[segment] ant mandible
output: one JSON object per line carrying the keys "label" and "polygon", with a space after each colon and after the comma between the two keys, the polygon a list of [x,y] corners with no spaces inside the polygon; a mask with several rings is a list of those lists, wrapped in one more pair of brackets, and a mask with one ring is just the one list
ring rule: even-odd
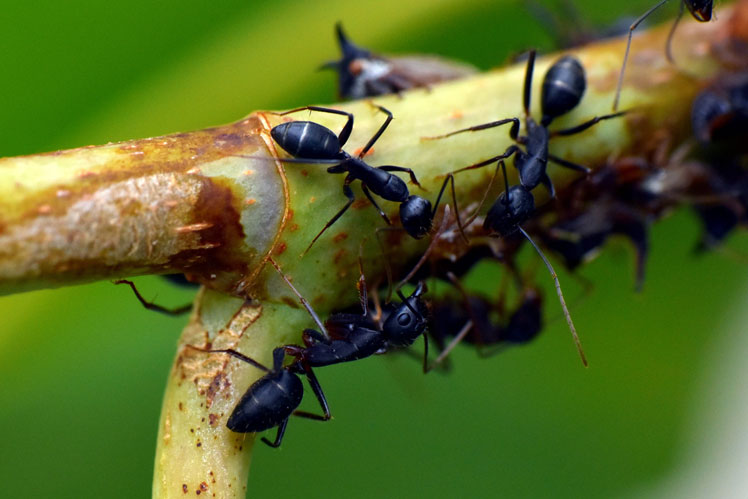
{"label": "ant mandible", "polygon": [[346,173],[343,188],[344,195],[348,198],[348,202],[332,217],[315,237],[304,252],[306,254],[319,237],[345,213],[356,199],[349,184],[360,179],[363,192],[388,225],[392,225],[390,220],[374,199],[371,192],[386,200],[400,203],[399,211],[401,223],[405,231],[415,239],[420,239],[429,232],[447,182],[452,181],[452,194],[455,199],[454,182],[452,175],[448,175],[441,188],[439,195],[433,208],[429,200],[416,195],[411,195],[405,182],[391,172],[407,172],[412,182],[421,187],[412,169],[398,166],[388,165],[373,167],[367,164],[363,158],[388,127],[393,118],[392,112],[381,106],[374,106],[388,117],[355,158],[342,149],[349,138],[353,127],[353,114],[344,111],[316,106],[305,106],[278,114],[285,115],[303,110],[315,111],[346,116],[347,120],[339,135],[319,124],[309,121],[293,121],[280,124],[271,129],[271,135],[281,148],[293,157],[280,160],[289,163],[324,164],[332,164],[326,171],[333,174]]}
{"label": "ant mandible", "polygon": [[[542,119],[538,124],[530,114],[530,102],[532,81],[536,51],[532,49],[529,53],[524,82],[523,104],[525,117],[526,136],[519,136],[520,120],[516,118],[509,118],[462,129],[427,139],[441,139],[465,132],[479,131],[511,123],[510,138],[520,145],[512,145],[502,154],[457,170],[453,174],[463,171],[483,167],[514,155],[514,164],[518,171],[521,184],[528,192],[541,183],[549,190],[551,197],[555,197],[555,189],[546,171],[548,160],[564,167],[585,173],[590,173],[588,168],[553,155],[549,153],[549,142],[552,137],[573,135],[579,133],[604,120],[622,116],[626,111],[595,117],[576,126],[561,130],[549,131],[548,127],[554,119],[569,112],[579,104],[586,88],[585,72],[580,62],[572,56],[565,56],[556,61],[548,70],[543,80],[541,100]],[[524,146],[524,151],[518,146]]]}
{"label": "ant mandible", "polygon": [[[684,12],[684,7],[688,9],[693,18],[699,22],[706,22],[711,20],[713,9],[713,0],[680,0],[679,13],[674,21],[666,42],[666,57],[672,63],[674,62],[672,51],[672,40],[677,26]],[[660,0],[657,4],[649,9],[641,16],[634,21],[629,28],[626,48],[624,58],[619,76],[613,104],[613,112],[617,111],[620,98],[625,70],[629,55],[633,32],[638,26],[642,22],[651,14],[660,7],[669,1],[667,0]]]}

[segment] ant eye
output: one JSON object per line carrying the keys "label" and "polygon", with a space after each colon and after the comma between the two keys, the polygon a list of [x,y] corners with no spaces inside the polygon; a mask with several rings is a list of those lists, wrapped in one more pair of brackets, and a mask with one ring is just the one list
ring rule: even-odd
{"label": "ant eye", "polygon": [[407,326],[411,321],[410,314],[406,313],[403,313],[399,315],[397,319],[400,326]]}

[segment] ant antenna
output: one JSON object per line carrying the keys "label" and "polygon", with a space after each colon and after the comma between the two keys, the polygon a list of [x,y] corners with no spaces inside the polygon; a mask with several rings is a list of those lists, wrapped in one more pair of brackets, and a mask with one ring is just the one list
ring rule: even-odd
{"label": "ant antenna", "polygon": [[329,335],[323,323],[317,315],[307,300],[304,298],[287,277],[279,266],[271,256],[267,259],[275,268],[283,279],[299,299],[302,304],[306,309],[313,319],[326,339],[329,339]]}
{"label": "ant antenna", "polygon": [[584,366],[588,368],[588,363],[583,350],[580,340],[578,336],[563,296],[559,280],[557,275],[551,264],[541,250],[524,229],[518,226],[518,229],[531,244],[540,256],[550,273],[552,278],[554,281],[557,294],[565,317],[573,337],[576,346]]}
{"label": "ant antenna", "polygon": [[396,289],[399,291],[416,273],[422,266],[424,264],[436,245],[440,236],[446,229],[450,214],[449,205],[446,205],[443,211],[442,221],[439,228],[432,238],[431,242],[417,263],[411,270],[398,284]]}
{"label": "ant antenna", "polygon": [[192,345],[187,344],[186,347],[195,350],[207,353],[223,353],[228,354],[253,366],[267,373],[271,372],[271,370],[254,360],[234,350],[230,349],[215,349],[217,350],[199,348]]}

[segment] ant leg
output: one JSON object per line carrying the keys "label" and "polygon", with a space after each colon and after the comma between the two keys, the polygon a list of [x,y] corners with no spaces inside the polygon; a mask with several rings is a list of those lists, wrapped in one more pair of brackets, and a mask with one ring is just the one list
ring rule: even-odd
{"label": "ant leg", "polygon": [[430,366],[428,362],[429,342],[427,334],[425,330],[423,333],[424,343],[424,349],[423,364],[422,369],[424,374],[429,372]]}
{"label": "ant leg", "polygon": [[567,168],[587,174],[589,174],[591,170],[589,168],[553,155],[549,154],[548,157],[550,161],[555,163],[563,167]]}
{"label": "ant leg", "polygon": [[584,366],[587,367],[588,365],[583,349],[564,299],[558,277],[550,262],[529,235],[523,228],[518,226],[518,229],[531,244],[540,256],[549,271],[554,282],[558,297],[563,310],[564,315],[571,332],[578,351]]}
{"label": "ant leg", "polygon": [[261,441],[273,448],[278,448],[281,444],[289,419],[288,417],[278,426],[278,430],[274,442],[270,442],[266,437],[262,437]]}
{"label": "ant leg", "polygon": [[[376,237],[382,255],[384,259],[385,271],[388,284],[388,289],[386,297],[386,302],[389,302],[392,294],[393,286],[392,272],[385,246],[380,236],[380,232],[391,231],[404,231],[403,227],[380,227],[375,230]],[[375,305],[378,305],[378,297],[375,293]],[[379,312],[381,312],[380,308]]]}
{"label": "ant leg", "polygon": [[445,134],[436,136],[423,137],[423,140],[436,140],[449,137],[460,133],[484,130],[500,126],[508,123],[512,123],[512,127],[510,129],[510,137],[515,141],[519,132],[520,123],[518,118],[509,118],[465,128]]}
{"label": "ant leg", "polygon": [[387,225],[392,225],[390,220],[372,196],[369,190],[366,185],[367,184],[362,183],[361,186],[362,190],[366,196],[380,215],[384,220]]}
{"label": "ant leg", "polygon": [[322,415],[311,413],[304,411],[294,411],[292,415],[320,421],[327,421],[331,419],[331,415],[327,401],[318,380],[310,367],[304,367],[304,372],[312,389],[314,394],[318,401],[322,409],[324,414]]}
{"label": "ant leg", "polygon": [[359,256],[358,260],[360,275],[359,279],[356,285],[359,295],[360,304],[362,309],[362,315],[367,318],[369,313],[368,308],[368,292],[364,273],[361,252],[362,247],[360,246]]}
{"label": "ant leg", "polygon": [[627,43],[623,62],[618,81],[612,109],[614,112],[617,111],[622,87],[625,70],[630,51],[630,47],[632,39],[633,32],[638,26],[642,22],[653,12],[661,6],[665,4],[668,0],[662,0],[652,7],[636,20],[632,24],[629,28]]}
{"label": "ant leg", "polygon": [[[243,361],[265,372],[271,372],[271,370],[254,360],[232,349],[205,349],[193,346],[188,344],[186,347],[195,350],[207,353],[224,353]],[[275,361],[276,354],[274,350],[274,359]],[[274,364],[274,368],[276,367]],[[281,361],[282,363],[282,356]]]}
{"label": "ant leg", "polygon": [[452,172],[451,173],[455,174],[463,171],[480,168],[501,160],[506,159],[515,154],[521,152],[521,150],[517,145],[512,145],[501,155],[493,157],[475,164],[467,166]]}
{"label": "ant leg", "polygon": [[523,107],[526,118],[528,116],[531,102],[531,90],[536,52],[534,49],[529,52],[524,82],[523,101]]}
{"label": "ant leg", "polygon": [[306,299],[300,293],[283,272],[279,265],[275,262],[273,258],[269,256],[268,260],[275,268],[282,278],[297,297],[320,329],[325,340],[329,340],[329,335],[322,322]]}
{"label": "ant leg", "polygon": [[350,187],[350,183],[355,179],[349,175],[345,179],[343,186],[343,193],[348,199],[348,201],[341,210],[332,217],[315,237],[306,249],[302,254],[302,257],[307,254],[313,245],[319,237],[345,213],[355,200],[355,196]]}
{"label": "ant leg", "polygon": [[442,350],[434,361],[430,364],[425,372],[428,372],[444,362],[453,349],[464,339],[473,327],[473,323],[469,320],[462,328],[449,344]]}
{"label": "ant leg", "polygon": [[[466,235],[462,224],[458,206],[456,196],[454,173],[449,173],[441,187],[431,214],[431,220],[435,217],[438,207],[447,184],[447,182],[451,181],[451,192],[455,211],[456,221],[461,235],[465,243],[469,245],[469,241]],[[445,208],[445,212],[443,216],[447,217],[446,206]]]}
{"label": "ant leg", "polygon": [[392,171],[401,172],[407,172],[409,175],[412,183],[416,185],[423,190],[425,190],[418,181],[412,169],[403,167],[388,165],[383,166],[375,167],[387,172],[394,172]]}
{"label": "ant leg", "polygon": [[673,23],[666,42],[666,50],[665,48],[666,57],[671,64],[675,64],[672,52],[672,41],[677,27],[684,13],[685,1],[681,0],[679,3],[679,11]]}
{"label": "ant leg", "polygon": [[352,131],[354,117],[352,113],[347,112],[335,109],[316,106],[305,106],[278,113],[270,113],[282,116],[304,110],[314,111],[340,115],[348,117],[346,123],[338,136],[338,140],[341,147],[346,143],[349,138]]}
{"label": "ant leg", "polygon": [[166,315],[175,316],[181,315],[188,312],[192,309],[192,303],[189,304],[172,308],[167,308],[144,299],[137,289],[133,282],[125,279],[121,279],[113,282],[117,285],[122,284],[128,284],[144,308],[161,313]]}
{"label": "ant leg", "polygon": [[610,119],[622,116],[628,113],[628,111],[622,111],[613,113],[597,117],[597,116],[577,126],[566,129],[554,131],[550,132],[550,137],[561,136],[566,136],[576,134],[581,132],[604,120]]}
{"label": "ant leg", "polygon": [[549,191],[549,195],[552,200],[556,197],[555,188],[550,178],[547,173],[544,173],[540,179],[540,181],[547,189]]}
{"label": "ant leg", "polygon": [[416,273],[426,261],[438,241],[439,237],[444,231],[446,228],[449,217],[449,204],[445,208],[443,217],[439,228],[432,238],[430,243],[426,250],[416,264],[411,270],[398,284],[397,289],[401,289]]}
{"label": "ant leg", "polygon": [[376,108],[383,113],[387,115],[385,121],[378,130],[370,139],[361,151],[358,156],[359,159],[363,158],[371,148],[374,144],[381,136],[389,125],[393,119],[393,115],[390,111],[383,107],[378,105],[372,105]]}

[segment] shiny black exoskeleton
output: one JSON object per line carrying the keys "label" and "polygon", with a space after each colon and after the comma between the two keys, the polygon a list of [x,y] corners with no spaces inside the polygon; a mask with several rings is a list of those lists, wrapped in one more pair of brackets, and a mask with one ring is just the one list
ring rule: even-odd
{"label": "shiny black exoskeleton", "polygon": [[[190,348],[208,353],[225,353],[256,367],[267,373],[251,385],[237,404],[228,419],[226,426],[232,431],[239,433],[254,433],[277,427],[278,431],[273,442],[263,437],[262,441],[272,447],[280,447],[289,418],[293,415],[321,421],[329,420],[331,416],[325,396],[313,371],[298,361],[284,368],[283,363],[286,353],[285,347],[276,348],[273,352],[273,368],[269,369],[256,361],[232,349],[224,349],[208,350],[190,346]],[[320,415],[296,410],[303,398],[303,386],[299,374],[305,374],[324,414]]]}
{"label": "shiny black exoskeleton", "polygon": [[418,239],[426,235],[430,229],[443,192],[451,176],[446,178],[433,209],[430,201],[416,195],[411,195],[405,182],[391,172],[407,172],[412,182],[420,187],[414,172],[410,168],[388,165],[373,167],[367,164],[363,158],[387,128],[393,117],[388,110],[380,106],[375,106],[387,116],[386,120],[357,156],[353,157],[342,149],[350,136],[353,126],[353,115],[343,111],[313,106],[308,106],[280,113],[284,115],[302,110],[318,111],[346,116],[348,120],[337,137],[332,130],[311,121],[296,121],[283,123],[274,127],[270,132],[277,144],[294,158],[281,160],[287,162],[322,164],[333,164],[326,170],[332,174],[346,173],[342,191],[348,200],[344,207],[336,213],[312,241],[307,251],[322,234],[342,216],[354,201],[355,197],[350,185],[354,180],[360,180],[363,192],[388,225],[392,224],[373,197],[372,193],[386,200],[400,203],[399,213],[403,228],[412,237]]}
{"label": "shiny black exoskeleton", "polygon": [[[692,17],[697,21],[702,22],[706,22],[711,20],[713,12],[713,0],[681,0],[679,3],[679,12],[674,22],[666,42],[666,55],[669,61],[673,62],[671,46],[673,37],[677,26],[684,12],[684,8],[687,8]],[[618,107],[626,65],[629,55],[633,31],[651,14],[661,6],[668,2],[668,0],[661,0],[634,21],[629,28],[628,33],[628,38],[624,58],[619,76],[617,87],[612,110],[616,111]]]}
{"label": "shiny black exoskeleton", "polygon": [[[691,120],[693,133],[703,145],[715,145],[722,149],[726,146],[733,148],[745,149],[745,145],[748,138],[748,72],[723,75],[715,83],[698,94],[692,103]],[[734,151],[726,152],[734,157]],[[742,154],[742,149],[737,152]]]}
{"label": "shiny black exoskeleton", "polygon": [[549,153],[549,142],[552,137],[573,135],[582,132],[601,121],[621,116],[624,112],[595,117],[577,126],[561,130],[549,131],[548,127],[555,118],[567,113],[580,103],[586,87],[586,82],[584,69],[579,61],[571,56],[563,56],[551,66],[545,75],[542,86],[541,103],[542,118],[538,124],[530,114],[530,102],[533,72],[536,53],[531,50],[528,59],[524,84],[523,103],[525,118],[525,136],[519,136],[520,122],[519,118],[508,118],[455,131],[435,138],[442,138],[465,132],[483,130],[511,123],[509,136],[519,145],[512,145],[502,154],[463,168],[453,173],[483,167],[514,155],[514,166],[518,169],[521,184],[527,191],[531,191],[541,183],[546,186],[553,198],[555,190],[546,170],[549,160],[561,166],[585,173],[589,172],[588,168],[555,156]]}

